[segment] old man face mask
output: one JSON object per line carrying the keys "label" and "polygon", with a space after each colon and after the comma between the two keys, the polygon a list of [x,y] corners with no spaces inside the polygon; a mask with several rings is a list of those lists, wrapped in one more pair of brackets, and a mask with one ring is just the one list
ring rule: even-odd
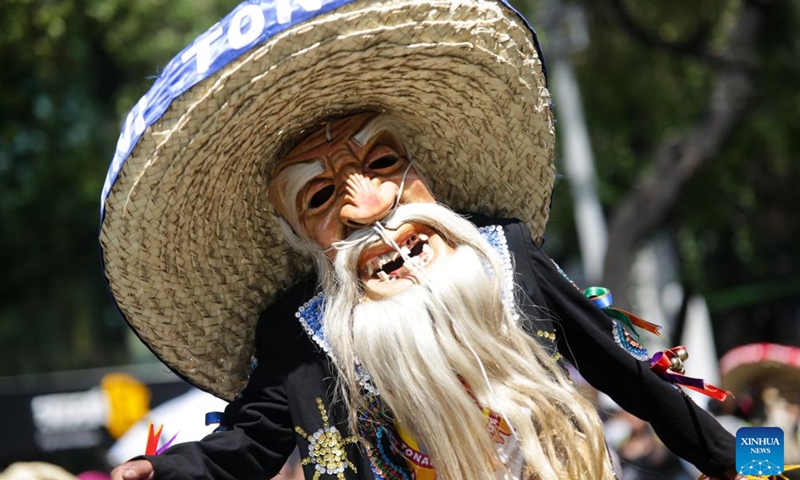
{"label": "old man face mask", "polygon": [[[415,170],[395,129],[395,121],[390,117],[364,113],[329,122],[311,134],[290,151],[277,168],[270,199],[297,235],[322,249],[330,259],[334,259],[337,251],[350,247],[346,238],[364,229],[374,228],[375,223],[388,217],[399,205],[417,203],[434,203],[434,198],[424,181]],[[380,240],[365,246],[357,261],[356,269],[366,295],[374,299],[391,296],[420,281],[418,277],[419,269],[433,268],[439,260],[447,257],[453,250],[436,231],[425,225],[417,223],[405,223],[387,227],[381,224],[382,232]]]}

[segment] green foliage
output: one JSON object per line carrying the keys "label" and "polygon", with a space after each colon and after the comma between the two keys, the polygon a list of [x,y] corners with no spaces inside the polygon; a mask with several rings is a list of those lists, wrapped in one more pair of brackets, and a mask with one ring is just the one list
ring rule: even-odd
{"label": "green foliage", "polygon": [[102,277],[97,238],[100,189],[114,148],[122,116],[147,89],[157,65],[164,64],[202,30],[213,24],[238,2],[213,2],[209,0],[154,0],[131,2],[116,0],[12,0],[0,3],[0,83],[6,93],[0,97],[0,221],[0,269],[0,375],[116,364],[128,360],[120,346],[127,329],[112,304]]}
{"label": "green foliage", "polygon": [[[163,64],[239,2],[235,0],[4,0],[0,5],[0,80],[4,90],[0,100],[0,372],[4,375],[116,364],[129,360],[122,343],[128,330],[113,305],[104,284],[97,240],[99,195],[123,117],[148,88]],[[798,270],[797,186],[800,182],[800,163],[794,157],[800,149],[800,92],[797,88],[800,22],[797,2],[776,0],[766,3],[767,26],[762,32],[753,73],[757,95],[745,117],[717,157],[693,177],[665,227],[674,232],[684,261],[684,276],[695,288],[706,291],[762,280],[786,278]],[[658,41],[686,47],[683,53],[655,47],[628,33],[612,0],[582,0],[589,22],[591,45],[575,57],[601,180],[603,206],[610,211],[651,163],[653,151],[660,142],[703,117],[714,70],[702,56],[688,53],[694,45],[718,49],[742,4],[740,0],[649,2],[622,1],[633,19]],[[549,237],[560,239],[563,252],[575,251],[566,183],[559,181]]]}
{"label": "green foliage", "polygon": [[800,92],[797,87],[800,70],[795,60],[800,54],[797,32],[800,22],[798,6],[789,2],[775,2],[767,11],[767,27],[759,45],[758,58],[753,73],[756,91],[754,100],[734,134],[715,160],[699,173],[688,189],[679,207],[682,222],[676,225],[694,237],[703,260],[703,272],[695,272],[692,279],[707,289],[718,289],[748,283],[796,278],[800,260],[800,246],[796,240],[800,234],[800,224],[795,206],[800,198],[796,187],[800,182],[800,162],[795,158],[800,146]]}
{"label": "green foliage", "polygon": [[[797,87],[800,69],[795,59],[800,58],[800,4],[788,1],[763,2],[765,17],[750,71],[756,95],[729,138],[715,156],[685,186],[663,229],[673,232],[680,252],[684,279],[695,291],[710,292],[745,284],[795,278],[800,264],[800,247],[797,240],[800,228],[794,206],[800,197],[796,185],[800,184],[800,164],[795,157],[800,148],[800,91]],[[653,2],[577,1],[586,9],[591,44],[574,58],[599,174],[601,201],[609,213],[651,166],[658,144],[684,133],[690,126],[702,120],[707,111],[712,79],[719,65],[708,59],[721,51],[723,40],[743,6],[742,0]],[[641,31],[637,33],[627,27],[615,4],[621,4]],[[559,237],[564,223],[560,218],[550,226]]]}

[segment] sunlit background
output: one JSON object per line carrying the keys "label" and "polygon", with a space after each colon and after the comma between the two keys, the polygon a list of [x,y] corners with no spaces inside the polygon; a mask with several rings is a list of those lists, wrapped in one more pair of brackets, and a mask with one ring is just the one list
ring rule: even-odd
{"label": "sunlit background", "polygon": [[[720,382],[719,358],[742,345],[763,342],[794,346],[800,343],[800,109],[800,2],[789,0],[721,0],[653,2],[626,0],[534,0],[514,2],[536,29],[542,41],[558,124],[558,178],[544,247],[581,286],[602,285],[612,289],[617,304],[665,327],[666,339],[647,345],[658,350],[683,343],[690,349],[687,371]],[[169,59],[240,2],[229,0],[5,0],[0,3],[0,351],[0,408],[8,418],[0,435],[0,470],[17,461],[42,460],[60,465],[73,473],[110,470],[108,449],[151,409],[189,391],[138,342],[113,304],[102,274],[98,240],[100,192],[124,115],[147,90]],[[784,397],[798,396],[800,384],[783,385]],[[682,478],[679,465],[670,476],[629,478]],[[636,429],[628,425],[621,449]],[[786,433],[796,436],[797,418]]]}

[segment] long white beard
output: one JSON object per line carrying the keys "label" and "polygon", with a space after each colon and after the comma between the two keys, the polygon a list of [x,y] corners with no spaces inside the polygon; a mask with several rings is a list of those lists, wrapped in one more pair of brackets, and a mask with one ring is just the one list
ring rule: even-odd
{"label": "long white beard", "polygon": [[[504,279],[501,260],[472,224],[441,206],[426,204],[401,206],[385,224],[391,229],[409,221],[429,225],[457,248],[456,253],[426,273],[420,272],[422,282],[390,298],[378,301],[365,300],[355,266],[363,248],[356,247],[340,251],[331,275],[323,275],[327,299],[323,323],[342,381],[342,393],[349,406],[354,425],[361,394],[354,366],[358,361],[371,378],[394,417],[412,437],[427,448],[441,480],[483,480],[506,476],[507,471],[521,471],[521,465],[503,465],[488,432],[482,406],[502,415],[514,429],[522,444],[528,476],[539,478],[603,478],[608,470],[599,421],[590,406],[571,386],[560,369],[536,342],[526,335],[512,315],[512,292],[503,292]],[[600,452],[587,452],[587,443]],[[359,237],[372,235],[364,231]]]}
{"label": "long white beard", "polygon": [[[448,453],[460,468],[464,463],[459,453],[439,446],[453,444],[452,438],[461,438],[479,444],[484,456],[482,466],[486,469],[478,478],[484,478],[493,472],[504,478],[494,455],[495,450],[488,432],[487,418],[482,412],[493,392],[489,377],[484,368],[497,369],[497,365],[485,365],[482,359],[487,357],[482,350],[490,347],[485,338],[492,336],[506,337],[508,332],[502,333],[502,305],[493,300],[499,297],[483,294],[496,289],[481,260],[471,247],[463,246],[430,274],[426,285],[417,285],[391,298],[375,302],[365,302],[357,306],[353,314],[353,337],[356,354],[399,424],[430,451],[437,466]],[[517,465],[504,465],[509,471],[522,471],[521,459],[516,457]],[[454,478],[466,478],[463,472],[456,472]],[[490,331],[489,325],[496,326],[498,330]]]}

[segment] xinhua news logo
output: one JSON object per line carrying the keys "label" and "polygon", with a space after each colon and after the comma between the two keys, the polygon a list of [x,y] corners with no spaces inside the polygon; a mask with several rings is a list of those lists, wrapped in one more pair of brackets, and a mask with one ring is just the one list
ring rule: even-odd
{"label": "xinhua news logo", "polygon": [[738,473],[742,475],[763,476],[780,475],[784,469],[784,432],[778,427],[742,427],[736,433],[736,468]]}

